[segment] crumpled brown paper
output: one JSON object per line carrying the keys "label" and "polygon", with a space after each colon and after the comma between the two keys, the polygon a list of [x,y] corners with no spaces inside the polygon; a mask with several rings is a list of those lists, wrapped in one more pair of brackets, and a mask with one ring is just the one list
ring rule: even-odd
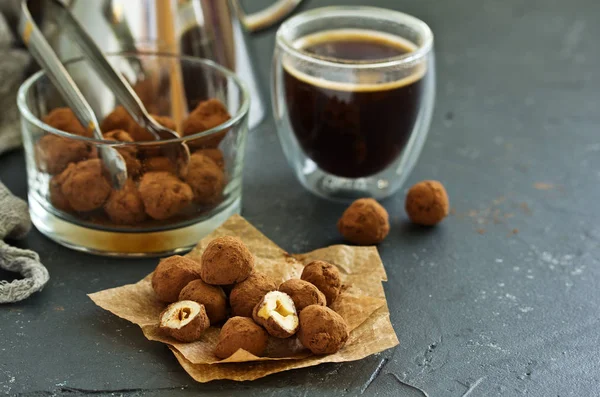
{"label": "crumpled brown paper", "polygon": [[326,362],[340,362],[357,360],[392,347],[399,343],[389,319],[389,312],[382,284],[387,278],[382,262],[375,247],[355,247],[338,245],[316,250],[306,254],[290,255],[271,241],[240,216],[234,215],[197,245],[187,256],[198,261],[209,241],[219,236],[232,235],[241,238],[254,255],[256,270],[272,276],[281,282],[291,278],[299,278],[304,265],[315,259],[324,260],[336,265],[340,271],[345,290],[332,306],[348,323],[351,330],[350,337],[343,349],[333,355],[315,356],[301,346],[295,338],[284,339],[270,338],[265,357],[257,357],[241,349],[225,360],[218,359],[213,353],[220,329],[216,327],[209,328],[198,342],[181,343],[163,334],[158,327],[159,315],[166,305],[156,298],[150,283],[151,274],[137,283],[98,292],[88,295],[96,304],[116,315],[140,326],[147,339],[167,343],[182,366],[196,381],[205,382],[218,379],[252,380],[277,372],[311,366]]}

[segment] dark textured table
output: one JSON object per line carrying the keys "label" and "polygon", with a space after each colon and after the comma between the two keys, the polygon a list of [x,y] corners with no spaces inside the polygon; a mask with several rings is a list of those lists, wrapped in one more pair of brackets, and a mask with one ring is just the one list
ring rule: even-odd
{"label": "dark textured table", "polygon": [[[402,192],[384,202],[391,215],[392,232],[380,249],[390,279],[385,288],[400,346],[354,363],[331,364],[273,375],[257,381],[240,383],[225,381],[197,384],[183,371],[165,345],[147,341],[138,328],[98,308],[86,297],[87,293],[136,281],[152,270],[157,260],[119,260],[85,255],[60,247],[35,231],[20,245],[38,251],[52,277],[46,289],[20,304],[0,306],[0,394],[36,396],[90,394],[103,395],[195,395],[246,396],[253,392],[271,396],[342,395],[414,396],[424,395],[401,382],[413,385],[433,396],[600,396],[600,340],[598,303],[600,299],[600,217],[598,199],[600,192],[600,51],[598,47],[600,4],[597,0],[481,0],[443,1],[373,0],[368,3],[402,10],[428,22],[436,34],[438,89],[436,109],[430,136],[409,183],[432,177],[446,183],[453,206],[452,215],[438,228],[427,230],[410,227],[404,213]],[[243,215],[277,243],[291,252],[304,252],[340,241],[334,225],[344,206],[317,199],[298,185],[280,150],[272,120],[268,118],[249,138],[244,187]],[[19,196],[26,197],[26,182],[22,151],[0,157],[0,179]],[[257,56],[260,81],[267,88],[274,31],[257,34],[251,44]],[[307,1],[303,8],[366,1],[315,1]]]}

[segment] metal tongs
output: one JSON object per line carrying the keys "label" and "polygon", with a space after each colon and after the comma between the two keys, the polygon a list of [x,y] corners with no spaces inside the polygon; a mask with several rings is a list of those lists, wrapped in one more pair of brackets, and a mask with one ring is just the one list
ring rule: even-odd
{"label": "metal tongs", "polygon": [[[46,4],[52,8],[52,14],[61,26],[77,44],[86,59],[102,80],[112,91],[117,99],[134,119],[139,124],[153,135],[156,140],[166,140],[180,138],[175,131],[163,127],[152,118],[133,89],[127,81],[109,62],[95,43],[73,16],[66,6],[59,0],[46,0]],[[23,0],[19,25],[23,40],[28,47],[30,52],[47,73],[50,79],[72,109],[81,123],[91,129],[96,139],[104,139],[97,120],[91,107],[37,26],[30,13],[27,6],[28,0]],[[127,178],[125,163],[121,155],[112,146],[98,145],[99,154],[115,188],[119,188],[123,186]],[[187,171],[190,155],[188,147],[183,143],[166,145],[166,154],[176,167],[178,174],[183,177]]]}

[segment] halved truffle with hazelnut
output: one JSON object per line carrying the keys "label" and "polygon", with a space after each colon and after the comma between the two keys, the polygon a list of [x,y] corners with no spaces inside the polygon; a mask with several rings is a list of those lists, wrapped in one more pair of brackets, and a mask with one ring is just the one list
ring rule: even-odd
{"label": "halved truffle with hazelnut", "polygon": [[180,180],[175,176],[166,172],[147,172],[141,179],[139,186],[139,191],[142,197],[147,214],[157,220],[164,220],[170,218],[178,213],[191,203],[193,197],[193,193],[190,186]]}
{"label": "halved truffle with hazelnut", "polygon": [[378,202],[370,198],[365,198],[354,201],[345,211],[337,224],[339,232],[350,242],[361,245],[372,245],[377,244],[384,240],[388,234],[390,229],[388,212]]}
{"label": "halved truffle with hazelnut", "polygon": [[255,322],[263,326],[267,331],[271,335],[278,338],[286,338],[290,337],[296,333],[298,329],[299,323],[298,317],[294,302],[290,296],[280,291],[271,291],[265,295],[261,301],[256,305],[253,311],[253,318]]}
{"label": "halved truffle with hazelnut", "polygon": [[306,281],[316,286],[326,297],[327,305],[331,305],[337,298],[341,290],[341,282],[339,272],[336,266],[326,262],[317,260],[306,265],[302,272],[301,279]]}
{"label": "halved truffle with hazelnut", "polygon": [[113,223],[124,225],[132,225],[144,221],[147,217],[145,210],[143,201],[137,187],[131,179],[128,179],[124,187],[119,190],[114,189],[111,193],[103,208]]}
{"label": "halved truffle with hazelnut", "polygon": [[291,279],[286,281],[279,286],[279,291],[283,292],[290,296],[294,302],[294,304],[298,313],[302,311],[306,307],[312,305],[317,305],[326,306],[327,302],[324,294],[313,284],[307,281],[299,279]]}
{"label": "halved truffle with hazelnut", "polygon": [[250,318],[244,317],[232,317],[224,324],[220,332],[217,345],[215,349],[215,355],[222,359],[229,357],[240,349],[242,349],[256,356],[262,356],[267,346],[268,338],[267,332]]}
{"label": "halved truffle with hazelnut", "polygon": [[211,324],[219,323],[227,317],[227,301],[225,293],[221,287],[207,284],[200,279],[196,279],[187,284],[181,291],[179,295],[179,300],[191,300],[203,305],[210,320]]}
{"label": "halved truffle with hazelnut", "polygon": [[98,159],[92,159],[80,162],[76,164],[71,163],[60,175],[62,194],[72,208],[77,211],[91,211],[101,207],[107,200],[111,192],[111,186],[103,173],[102,162]]}
{"label": "halved truffle with hazelnut", "polygon": [[222,197],[223,190],[225,186],[225,176],[222,170],[213,160],[199,152],[195,152],[190,158],[188,170],[186,177],[184,178],[185,182],[189,184],[194,193],[194,201],[199,204],[204,205],[209,205],[217,203]]}
{"label": "halved truffle with hazelnut", "polygon": [[151,284],[153,289],[160,300],[169,303],[177,301],[183,288],[192,281],[200,278],[200,264],[186,257],[176,255],[161,260],[153,273]]}
{"label": "halved truffle with hazelnut", "polygon": [[340,350],[345,344],[349,336],[349,329],[347,323],[338,313],[327,307],[316,305],[312,305],[305,308],[299,315],[300,329],[298,333],[298,338],[302,345],[307,348],[314,354],[333,354]]}
{"label": "halved truffle with hazelnut", "polygon": [[232,313],[235,316],[252,317],[253,310],[256,305],[268,292],[276,290],[277,286],[275,280],[270,277],[258,272],[253,272],[248,278],[234,286],[230,293],[229,297]]}
{"label": "halved truffle with hazelnut", "polygon": [[254,266],[254,258],[252,254],[240,238],[229,236],[223,236],[212,240],[207,246],[201,258],[202,264],[202,280],[208,284],[217,285],[225,285],[237,283],[245,280],[252,273]]}
{"label": "halved truffle with hazelnut", "polygon": [[199,340],[203,332],[210,327],[210,322],[205,310],[204,306],[193,301],[185,300],[170,304],[160,315],[160,329],[172,337],[182,342],[193,342]]}
{"label": "halved truffle with hazelnut", "polygon": [[417,183],[410,188],[406,197],[405,208],[410,219],[413,223],[428,226],[432,226],[437,224],[443,220],[449,213],[449,199],[446,191],[444,187],[440,182],[432,180],[428,180]]}

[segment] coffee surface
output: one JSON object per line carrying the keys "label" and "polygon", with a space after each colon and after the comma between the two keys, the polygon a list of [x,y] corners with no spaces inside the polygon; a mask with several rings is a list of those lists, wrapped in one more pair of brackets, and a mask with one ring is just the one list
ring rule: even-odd
{"label": "coffee surface", "polygon": [[[291,125],[295,135],[304,152],[323,170],[337,176],[352,178],[365,177],[382,171],[398,158],[410,138],[419,112],[423,86],[422,82],[423,68],[418,68],[414,74],[397,81],[380,82],[375,69],[370,83],[348,83],[330,82],[320,78],[306,75],[284,62],[284,87]],[[380,60],[401,56],[414,51],[415,46],[401,38],[375,32],[355,30],[349,31],[333,30],[299,39],[293,46],[315,57],[345,63],[357,63]]]}

